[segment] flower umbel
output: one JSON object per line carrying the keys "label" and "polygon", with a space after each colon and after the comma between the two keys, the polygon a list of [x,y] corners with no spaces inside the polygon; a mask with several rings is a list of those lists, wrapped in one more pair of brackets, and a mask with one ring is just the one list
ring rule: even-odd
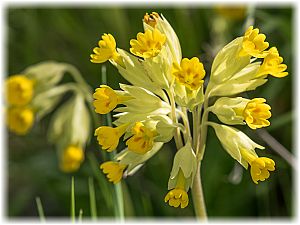
{"label": "flower umbel", "polygon": [[286,68],[287,70],[287,65],[283,64],[282,65],[283,59],[283,58],[279,56],[279,55],[278,51],[276,47],[273,47],[269,49],[269,51],[267,55],[264,59],[263,63],[259,69],[258,74],[257,72],[256,77],[258,77],[270,74],[271,75],[279,78],[284,77],[288,75],[288,72],[285,72]]}
{"label": "flower umbel", "polygon": [[100,88],[97,88],[93,96],[95,100],[94,100],[93,104],[95,108],[95,112],[99,113],[100,114],[104,114],[108,113],[113,110],[116,106],[126,100],[130,99],[130,97],[122,96],[117,94],[113,89],[108,86],[104,85],[100,85]]}
{"label": "flower umbel", "polygon": [[97,139],[99,143],[102,147],[102,149],[106,150],[109,152],[110,152],[116,149],[118,145],[119,141],[119,138],[125,133],[126,129],[128,126],[128,124],[124,124],[115,128],[114,128],[107,126],[102,126],[96,129],[95,132],[95,136],[97,136]]}
{"label": "flower umbel", "polygon": [[250,26],[245,33],[243,40],[242,47],[242,49],[240,53],[240,56],[243,56],[250,55],[257,58],[264,58],[268,53],[267,51],[263,51],[265,50],[269,47],[269,43],[267,42],[265,42],[266,36],[263,34],[259,34],[259,29],[257,28],[253,29],[253,26]]}
{"label": "flower umbel", "polygon": [[131,49],[130,47],[130,52],[135,55],[146,59],[147,58],[151,58],[157,56],[160,52],[162,48],[166,41],[166,36],[159,31],[160,30],[156,29],[151,30],[149,29],[144,32],[146,33],[141,33],[141,32],[137,34],[137,39],[131,39],[130,41]]}
{"label": "flower umbel", "polygon": [[175,77],[178,83],[182,84],[191,90],[196,90],[204,83],[203,79],[205,75],[205,71],[203,65],[196,56],[191,59],[185,58],[183,58],[179,66],[176,62],[173,65],[173,69],[172,73]]}
{"label": "flower umbel", "polygon": [[98,46],[100,47],[95,47],[93,50],[94,54],[91,54],[90,57],[91,57],[90,61],[94,63],[103,63],[111,59],[122,65],[122,59],[116,49],[116,42],[114,38],[111,34],[103,34],[101,38],[103,38],[98,42]]}
{"label": "flower umbel", "polygon": [[254,98],[248,102],[243,112],[243,116],[245,121],[247,124],[251,129],[255,129],[265,127],[270,125],[270,122],[267,120],[271,117],[271,113],[270,111],[271,107],[267,104],[265,102],[267,101],[263,98]]}
{"label": "flower umbel", "polygon": [[75,145],[71,145],[64,149],[63,151],[62,158],[60,163],[60,167],[62,171],[67,172],[73,172],[79,169],[80,166],[84,159],[84,153],[83,149]]}
{"label": "flower umbel", "polygon": [[9,107],[7,110],[7,124],[9,129],[13,132],[20,135],[25,135],[30,129],[33,125],[34,121],[34,114],[33,110],[29,107],[26,107],[22,106],[20,107]]}
{"label": "flower umbel", "polygon": [[150,12],[150,16],[147,12],[144,16],[143,21],[147,24],[154,28],[156,26],[157,22],[160,17],[158,13],[154,12],[152,12],[151,14]]}
{"label": "flower umbel", "polygon": [[275,163],[272,159],[265,157],[258,157],[254,155],[250,152],[246,150],[242,149],[241,152],[242,157],[249,163],[251,167],[250,172],[252,179],[255,184],[258,184],[258,181],[263,181],[269,177],[270,175],[269,171],[274,171],[275,169]]}
{"label": "flower umbel", "polygon": [[184,208],[188,205],[189,201],[188,195],[186,191],[185,190],[185,178],[181,169],[180,169],[177,181],[176,187],[168,192],[164,200],[166,203],[167,201],[169,205],[177,208],[178,207]]}
{"label": "flower umbel", "polygon": [[133,128],[132,129],[133,136],[129,139],[126,142],[126,146],[127,144],[129,150],[139,154],[143,154],[147,152],[152,149],[154,142],[154,137],[156,136],[156,132],[152,130],[147,127],[141,122],[136,122]]}
{"label": "flower umbel", "polygon": [[6,96],[8,104],[13,105],[19,106],[23,106],[29,103],[31,100],[33,96],[34,91],[33,90],[34,82],[25,76],[23,75],[16,75],[9,77],[6,82]]}
{"label": "flower umbel", "polygon": [[100,169],[102,169],[104,174],[107,174],[107,179],[108,177],[109,181],[115,184],[119,182],[122,178],[123,174],[124,169],[125,171],[126,165],[111,161],[107,161],[107,162],[101,164]]}

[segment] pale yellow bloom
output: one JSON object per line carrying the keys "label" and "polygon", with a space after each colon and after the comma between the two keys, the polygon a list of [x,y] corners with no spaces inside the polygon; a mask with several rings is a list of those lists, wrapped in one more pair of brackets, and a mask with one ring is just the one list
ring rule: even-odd
{"label": "pale yellow bloom", "polygon": [[257,58],[264,58],[268,53],[268,51],[264,51],[269,47],[269,42],[265,42],[266,36],[263,34],[259,34],[259,29],[257,28],[253,29],[253,26],[250,26],[245,33],[243,38],[242,49],[240,52],[240,56],[243,56],[250,55]]}
{"label": "pale yellow bloom", "polygon": [[95,100],[94,100],[93,104],[95,108],[95,112],[99,113],[100,114],[104,114],[108,113],[114,109],[117,105],[129,99],[131,99],[131,97],[118,95],[113,89],[108,86],[104,85],[100,85],[100,88],[97,88],[93,96]]}
{"label": "pale yellow bloom", "polygon": [[34,89],[34,82],[26,77],[25,75],[13,75],[15,76],[10,76],[6,81],[6,96],[8,104],[13,105],[19,106],[23,106],[29,103],[32,99],[34,92],[33,87]]}
{"label": "pale yellow bloom", "polygon": [[276,47],[271,47],[273,48],[270,48],[268,53],[266,57],[264,59],[263,63],[260,67],[258,73],[257,71],[256,77],[258,77],[270,74],[271,75],[275,77],[281,78],[287,76],[288,74],[289,73],[284,71],[287,69],[287,65],[283,64],[282,65],[283,59],[283,58],[279,56],[279,55],[278,51]]}
{"label": "pale yellow bloom", "polygon": [[182,84],[191,90],[196,90],[204,83],[203,79],[205,75],[205,71],[203,65],[196,56],[191,59],[185,58],[181,61],[180,65],[176,63],[173,63],[173,68],[172,73],[175,77],[178,83]]}
{"label": "pale yellow bloom", "polygon": [[73,172],[79,169],[80,166],[84,159],[84,153],[83,149],[79,147],[74,145],[70,145],[70,146],[63,150],[62,158],[60,163],[60,167],[62,171],[67,172]]}
{"label": "pale yellow bloom", "polygon": [[118,183],[122,179],[123,173],[126,167],[126,165],[116,162],[111,161],[107,161],[107,162],[101,164],[100,169],[102,169],[104,174],[108,174],[106,175],[110,182],[114,183],[114,184]]}
{"label": "pale yellow bloom", "polygon": [[22,107],[9,107],[7,110],[7,122],[6,120],[9,129],[13,132],[19,135],[24,135],[30,130],[33,125],[34,121],[34,114],[33,110],[29,107],[25,106],[20,106]]}
{"label": "pale yellow bloom", "polygon": [[275,163],[272,159],[265,157],[258,157],[253,154],[249,151],[242,149],[241,152],[242,157],[249,163],[251,167],[250,172],[252,179],[255,184],[258,184],[258,181],[263,181],[269,177],[270,175],[269,171],[274,171],[275,169]]}
{"label": "pale yellow bloom", "polygon": [[122,58],[116,49],[116,42],[114,38],[111,34],[103,34],[101,38],[103,38],[98,42],[98,46],[100,47],[95,47],[93,50],[94,54],[91,54],[90,57],[91,57],[90,61],[94,63],[103,63],[111,59],[118,63],[118,64],[123,65]]}
{"label": "pale yellow bloom", "polygon": [[132,129],[133,136],[129,139],[126,142],[126,146],[127,144],[129,150],[139,154],[143,154],[151,150],[154,144],[154,137],[158,134],[153,130],[152,130],[145,126],[144,125],[142,122],[136,122],[133,128]]}
{"label": "pale yellow bloom", "polygon": [[135,55],[146,59],[147,58],[151,58],[157,56],[160,52],[162,48],[166,41],[166,36],[159,31],[160,30],[156,29],[151,30],[149,29],[144,32],[146,33],[141,33],[141,32],[137,34],[137,39],[131,39],[130,41],[131,49],[130,47],[130,52]]}
{"label": "pale yellow bloom", "polygon": [[126,129],[128,126],[128,124],[124,124],[115,128],[114,128],[107,126],[102,126],[96,129],[95,132],[95,136],[97,136],[98,143],[102,146],[102,149],[106,150],[109,152],[110,152],[116,149],[118,145],[119,141],[119,138],[125,133]]}
{"label": "pale yellow bloom", "polygon": [[150,16],[147,12],[144,16],[143,21],[147,24],[154,28],[156,26],[157,22],[160,17],[158,13],[154,12],[152,12],[151,14],[150,12]]}
{"label": "pale yellow bloom", "polygon": [[182,171],[180,169],[177,181],[176,187],[168,192],[166,196],[165,197],[164,201],[167,202],[170,206],[177,207],[185,208],[188,205],[189,201],[188,195],[186,191],[185,190],[185,178]]}
{"label": "pale yellow bloom", "polygon": [[263,98],[255,98],[251,100],[247,103],[247,104],[243,111],[243,116],[245,121],[250,128],[253,129],[265,127],[270,125],[270,122],[267,120],[271,117],[271,113],[270,111],[271,107],[267,104],[265,102],[267,101]]}

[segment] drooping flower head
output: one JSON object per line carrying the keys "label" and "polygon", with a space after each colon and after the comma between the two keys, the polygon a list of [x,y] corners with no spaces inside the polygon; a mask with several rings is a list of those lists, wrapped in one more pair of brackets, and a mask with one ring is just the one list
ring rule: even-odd
{"label": "drooping flower head", "polygon": [[141,33],[141,32],[137,34],[137,39],[131,39],[130,41],[131,49],[130,47],[130,52],[135,55],[146,59],[147,58],[151,58],[157,56],[160,52],[162,48],[166,41],[166,36],[159,31],[160,30],[156,29],[151,30],[149,29],[144,32],[146,33]]}
{"label": "drooping flower head", "polygon": [[283,59],[283,58],[279,56],[279,55],[278,51],[276,47],[271,47],[273,48],[270,48],[268,53],[267,55],[264,59],[263,63],[259,69],[258,74],[257,72],[256,77],[258,77],[270,74],[271,75],[275,77],[281,78],[287,76],[288,74],[289,73],[284,71],[287,69],[287,65],[283,64],[282,65]]}
{"label": "drooping flower head", "polygon": [[196,90],[204,83],[203,79],[205,75],[205,71],[203,65],[196,56],[191,59],[185,58],[183,58],[179,66],[176,62],[173,65],[173,69],[172,73],[175,77],[178,83],[182,84],[191,90]]}
{"label": "drooping flower head", "polygon": [[269,42],[265,42],[266,36],[263,34],[259,34],[259,29],[257,28],[253,29],[253,26],[250,26],[245,33],[244,37],[243,38],[242,49],[240,53],[240,56],[250,55],[257,58],[264,58],[268,53],[269,52],[265,51],[269,46]]}
{"label": "drooping flower head", "polygon": [[19,135],[24,135],[30,130],[33,125],[34,121],[34,114],[33,110],[29,107],[25,106],[20,106],[22,107],[9,107],[7,110],[7,124],[9,129],[13,132]]}
{"label": "drooping flower head", "polygon": [[184,208],[188,205],[189,201],[188,195],[186,191],[185,190],[185,178],[181,169],[180,168],[176,186],[175,188],[169,191],[165,197],[165,202],[168,202],[169,205],[177,208],[178,207]]}
{"label": "drooping flower head", "polygon": [[151,14],[150,12],[150,16],[147,12],[144,16],[143,21],[144,22],[154,28],[156,26],[157,22],[160,17],[158,13],[154,12],[152,12]]}
{"label": "drooping flower head", "polygon": [[126,142],[126,146],[127,144],[129,150],[139,154],[143,154],[147,152],[152,149],[154,142],[154,137],[155,137],[157,133],[144,125],[142,122],[136,122],[133,128],[132,129],[133,136],[129,139]]}
{"label": "drooping flower head", "polygon": [[80,166],[84,159],[84,153],[83,149],[75,145],[71,145],[64,149],[63,152],[61,160],[60,165],[61,170],[68,173],[69,172],[73,172],[79,169]]}
{"label": "drooping flower head", "polygon": [[90,61],[94,63],[103,63],[109,60],[113,60],[119,64],[123,65],[122,60],[122,59],[119,53],[117,52],[116,47],[116,42],[114,38],[111,34],[103,34],[101,38],[103,38],[98,42],[98,46],[100,47],[95,47],[93,50],[94,54],[91,54],[90,57],[91,57]]}
{"label": "drooping flower head", "polygon": [[23,106],[27,104],[31,101],[33,96],[34,90],[33,91],[34,82],[25,76],[23,75],[15,75],[9,77],[6,82],[6,96],[8,104],[18,106]]}
{"label": "drooping flower head", "polygon": [[274,171],[275,169],[275,163],[272,159],[265,157],[258,157],[251,153],[251,152],[244,149],[242,149],[241,152],[242,157],[249,163],[251,167],[250,172],[252,179],[255,184],[258,184],[258,181],[265,181],[270,175],[269,171]]}
{"label": "drooping flower head", "polygon": [[265,127],[270,125],[270,122],[267,120],[271,117],[271,113],[270,111],[271,107],[267,104],[265,102],[267,101],[263,98],[254,98],[248,102],[243,112],[243,116],[245,121],[247,124],[251,129],[255,129]]}
{"label": "drooping flower head", "polygon": [[120,163],[112,161],[108,161],[106,162],[101,164],[100,169],[102,169],[104,174],[107,174],[107,179],[108,177],[109,181],[115,184],[119,182],[122,178],[123,174],[123,170],[124,171],[126,167],[127,166]]}
{"label": "drooping flower head", "polygon": [[95,136],[97,136],[97,139],[99,143],[102,147],[102,149],[106,150],[109,152],[110,152],[116,149],[118,145],[119,141],[119,138],[123,135],[126,130],[126,129],[128,126],[128,124],[124,124],[120,126],[115,128],[114,128],[107,126],[102,126],[96,129],[95,132]]}

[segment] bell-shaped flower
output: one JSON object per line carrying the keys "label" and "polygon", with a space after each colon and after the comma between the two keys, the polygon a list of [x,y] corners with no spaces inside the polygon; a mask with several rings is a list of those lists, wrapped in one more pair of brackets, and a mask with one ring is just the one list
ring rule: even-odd
{"label": "bell-shaped flower", "polygon": [[68,172],[66,173],[77,171],[79,168],[84,159],[84,152],[82,148],[75,145],[69,145],[64,149],[60,160],[60,167],[63,172]]}
{"label": "bell-shaped flower", "polygon": [[32,127],[34,123],[34,112],[30,107],[26,106],[22,106],[18,107],[9,107],[6,111],[7,115],[6,122],[9,129],[11,131],[19,135],[25,135]]}
{"label": "bell-shaped flower", "polygon": [[115,184],[121,181],[122,177],[123,177],[123,173],[126,168],[127,165],[122,164],[118,162],[112,161],[108,161],[106,162],[105,162],[100,165],[100,169],[102,169],[104,174],[106,174],[107,177],[109,181]]}

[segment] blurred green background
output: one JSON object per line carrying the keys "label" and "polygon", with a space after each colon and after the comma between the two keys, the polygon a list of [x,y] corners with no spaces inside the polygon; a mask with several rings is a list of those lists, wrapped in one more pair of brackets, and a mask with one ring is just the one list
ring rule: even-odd
{"label": "blurred green background", "polygon": [[[215,6],[171,7],[150,8],[142,7],[104,7],[98,6],[65,8],[61,6],[37,7],[20,7],[16,6],[6,6],[7,75],[11,75],[19,73],[28,66],[46,60],[54,60],[74,64],[82,73],[86,81],[94,88],[100,85],[101,66],[89,62],[89,56],[103,33],[111,33],[116,38],[118,47],[129,50],[129,41],[142,31],[142,19],[145,13],[155,11],[163,14],[174,28],[180,40],[184,57],[200,56],[208,75],[214,55],[220,48],[238,36],[242,36],[245,30],[246,9],[220,9]],[[54,147],[46,141],[46,133],[51,114],[40,123],[36,124],[31,132],[23,137],[9,133],[7,137],[8,141],[7,185],[6,214],[9,218],[30,217],[38,217],[35,201],[36,195],[41,198],[46,217],[70,217],[70,194],[71,176],[75,176],[76,214],[83,208],[83,218],[90,217],[88,178],[93,176],[97,202],[97,212],[99,217],[113,217],[113,211],[111,193],[112,185],[107,182],[97,166],[103,159],[94,136],[86,150],[86,159],[80,170],[73,174],[64,174],[58,170],[57,156]],[[211,217],[282,217],[289,218],[295,215],[293,201],[295,196],[293,172],[289,164],[278,155],[255,133],[250,137],[259,143],[266,146],[266,151],[258,151],[259,155],[274,158],[277,168],[268,180],[257,185],[252,182],[249,172],[235,165],[234,161],[222,148],[213,131],[209,129],[207,148],[204,158],[202,172],[203,185],[208,214]],[[293,60],[294,56],[293,35],[293,7],[286,6],[273,8],[257,7],[254,14],[255,24],[266,36],[270,46],[276,46],[288,67],[289,76],[282,79],[270,78],[268,83],[254,91],[247,93],[248,97],[264,97],[272,107],[271,125],[267,130],[285,147],[293,153],[293,102],[292,96],[293,90],[292,81],[294,74]],[[153,217],[157,218],[172,217],[194,217],[192,201],[186,209],[176,209],[168,206],[163,200],[167,190],[167,185],[176,145],[172,142],[165,145],[163,149],[143,166],[134,176],[127,178],[123,184],[125,192],[125,212],[127,217]],[[111,65],[107,64],[108,83],[114,88],[118,90],[118,82],[127,83]]]}

